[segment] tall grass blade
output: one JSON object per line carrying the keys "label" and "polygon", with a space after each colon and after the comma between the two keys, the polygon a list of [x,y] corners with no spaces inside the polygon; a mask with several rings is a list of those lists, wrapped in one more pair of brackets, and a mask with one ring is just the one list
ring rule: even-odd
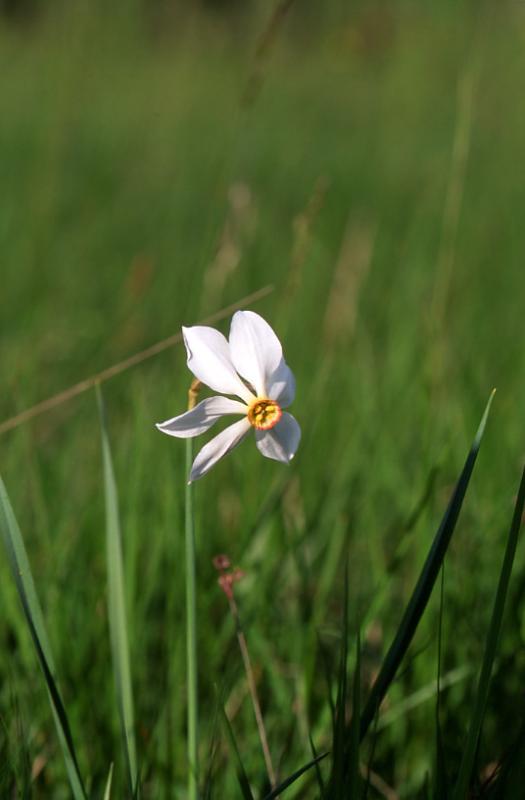
{"label": "tall grass blade", "polygon": [[313,739],[311,734],[309,734],[309,738],[312,754],[314,758],[314,764],[317,782],[320,793],[321,800],[326,800],[326,789],[325,785],[320,768],[319,767],[319,762],[317,761],[318,755]]}
{"label": "tall grass blade", "polygon": [[5,545],[12,574],[16,585],[30,633],[45,680],[59,739],[74,800],[87,800],[79,768],[67,714],[55,677],[56,671],[50,645],[45,628],[42,611],[37,595],[24,543],[4,483],[0,477],[0,530]]}
{"label": "tall grass blade", "polygon": [[220,708],[221,714],[232,752],[234,756],[236,767],[236,771],[239,784],[244,800],[254,800],[251,790],[249,782],[242,760],[232,727],[229,719],[227,715],[223,704],[221,703]]}
{"label": "tall grass blade", "polygon": [[500,636],[506,599],[522,520],[525,506],[525,468],[522,475],[517,499],[511,524],[490,623],[485,646],[485,651],[478,686],[476,698],[470,722],[468,734],[453,795],[453,800],[463,800],[467,795],[475,760],[490,684],[492,670]]}
{"label": "tall grass blade", "polygon": [[297,770],[262,799],[265,800],[274,800],[280,796],[284,791],[310,769],[316,765],[321,761],[330,753],[324,752]]}
{"label": "tall grass blade", "polygon": [[368,755],[366,770],[366,777],[364,783],[364,790],[362,794],[362,800],[367,800],[370,787],[371,787],[372,771],[372,766],[374,759],[377,744],[378,720],[378,714],[376,714],[372,731],[369,754]]}
{"label": "tall grass blade", "polygon": [[361,685],[360,640],[360,633],[358,629],[356,641],[355,668],[354,666],[353,691],[352,716],[350,724],[349,754],[348,765],[348,787],[349,791],[348,796],[356,800],[359,796],[360,778],[360,707]]}
{"label": "tall grass blade", "polygon": [[106,519],[106,549],[108,588],[108,612],[113,668],[123,743],[131,797],[135,795],[137,783],[137,763],[134,727],[134,712],[126,615],[120,523],[117,492],[110,446],[107,431],[106,415],[101,390],[97,385],[97,400],[100,418],[104,480]]}
{"label": "tall grass blade", "polygon": [[106,784],[104,795],[104,800],[110,800],[111,795],[111,791],[113,772],[113,763],[111,763]]}
{"label": "tall grass blade", "polygon": [[442,652],[443,630],[444,595],[445,575],[445,564],[443,564],[441,571],[440,594],[438,625],[438,643],[437,666],[436,688],[435,711],[436,745],[436,764],[433,785],[433,797],[437,800],[447,797],[448,791],[447,768],[440,716],[440,712],[442,688]]}
{"label": "tall grass blade", "polygon": [[494,394],[494,389],[489,399],[461,474],[438,530],[411,598],[406,608],[393,642],[385,658],[362,715],[360,735],[363,739],[371,724],[409,646],[425,609],[454,531],[477,457]]}
{"label": "tall grass blade", "polygon": [[398,702],[394,704],[382,713],[375,727],[377,731],[383,730],[391,725],[397,720],[405,717],[407,713],[436,698],[438,691],[442,694],[447,689],[471,677],[474,671],[469,665],[463,664],[463,665],[451,670],[443,675],[439,682],[435,679],[408,695]]}
{"label": "tall grass blade", "polygon": [[341,640],[338,679],[338,686],[335,717],[333,729],[333,743],[332,747],[333,759],[332,774],[330,780],[329,796],[336,800],[342,800],[346,793],[345,788],[345,776],[347,760],[345,751],[346,739],[346,727],[347,677],[348,647],[348,562],[345,566],[344,589],[344,599],[343,616],[341,630]]}
{"label": "tall grass blade", "polygon": [[217,701],[212,724],[207,762],[207,768],[203,783],[202,794],[202,800],[211,800],[212,796],[213,774],[216,753],[218,744],[218,740],[220,716],[220,703],[222,703],[222,696],[219,704],[219,693],[217,693]]}
{"label": "tall grass blade", "polygon": [[[221,702],[220,707],[220,712],[234,757],[236,766],[237,777],[242,794],[243,800],[254,800],[247,775],[242,760],[234,733],[229,719],[227,715],[223,704]],[[274,800],[279,797],[282,793],[305,773],[325,758],[329,752],[324,752],[316,757],[296,771],[271,791],[269,794],[265,795],[263,800]]]}

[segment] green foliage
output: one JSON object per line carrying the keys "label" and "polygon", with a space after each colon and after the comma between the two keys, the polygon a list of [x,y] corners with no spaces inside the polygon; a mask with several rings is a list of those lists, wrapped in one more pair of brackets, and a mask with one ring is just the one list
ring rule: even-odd
{"label": "green foliage", "polygon": [[463,470],[457,482],[455,489],[439,527],[413,593],[407,605],[394,639],[384,659],[378,676],[374,684],[361,718],[360,737],[364,737],[376,716],[383,700],[411,643],[418,625],[424,613],[437,577],[442,566],[455,529],[479,451],[494,393],[492,393],[482,418],[473,443],[467,456]]}
{"label": "green foliage", "polygon": [[221,704],[221,714],[235,764],[238,782],[241,793],[244,800],[254,800],[250,785],[249,780],[244,767],[243,759],[240,752],[231,723],[225,710]]}
{"label": "green foliage", "polygon": [[[275,291],[255,306],[279,333],[299,388],[292,410],[303,427],[302,445],[290,470],[265,460],[246,442],[195,486],[199,676],[199,761],[212,799],[242,796],[224,725],[215,730],[215,683],[219,683],[251,792],[261,798],[267,784],[231,619],[212,566],[213,556],[224,551],[245,573],[237,597],[247,634],[272,756],[283,784],[319,753],[321,760],[288,784],[283,797],[315,799],[329,783],[333,732],[330,699],[336,704],[347,556],[350,633],[361,630],[360,701],[365,706],[445,510],[487,391],[498,386],[498,400],[447,556],[443,595],[440,715],[443,764],[451,781],[459,774],[466,735],[477,702],[472,677],[480,671],[524,442],[525,352],[522,341],[523,180],[519,168],[524,123],[520,97],[524,64],[521,11],[512,5],[480,11],[476,4],[333,4],[320,26],[297,2],[260,62],[252,59],[266,21],[264,8],[245,27],[189,14],[179,36],[136,15],[80,3],[36,19],[28,29],[0,26],[0,248],[3,289],[0,422],[270,282]],[[114,689],[107,600],[105,501],[96,409],[88,393],[2,435],[2,469],[22,531],[88,796],[101,797],[109,790],[108,763],[115,759],[110,796],[124,797],[129,783]],[[187,780],[184,591],[185,445],[158,434],[153,423],[185,410],[189,377],[181,345],[113,378],[105,385],[122,534],[121,606],[126,608],[137,751],[144,798],[183,797]],[[58,800],[72,796],[46,697],[35,680],[34,646],[8,559],[0,557],[0,692],[2,792]],[[434,786],[438,604],[434,593],[359,754],[370,767],[372,800],[381,781],[405,797],[428,796]],[[525,560],[518,547],[507,593],[473,776],[481,785],[497,766],[491,796],[508,798],[523,781],[524,727],[515,710],[525,681],[523,598]],[[348,690],[343,714],[347,722],[355,699]],[[248,85],[254,98],[240,107]]]}
{"label": "green foliage", "polygon": [[2,479],[0,477],[0,528],[13,580],[16,587],[28,628],[44,678],[60,743],[62,749],[72,793],[75,800],[85,800],[86,796],[79,768],[67,713],[57,684],[56,671],[49,641],[45,627],[41,608],[37,595],[23,539]]}
{"label": "green foliage", "polygon": [[128,630],[125,603],[120,522],[117,490],[108,435],[104,404],[101,389],[97,386],[97,399],[101,426],[105,505],[106,505],[106,546],[108,613],[113,668],[123,747],[127,769],[127,773],[130,796],[134,796],[138,790],[138,781],[137,760],[134,724],[134,706],[129,653]]}
{"label": "green foliage", "polygon": [[520,484],[513,517],[499,579],[490,625],[487,633],[484,656],[480,673],[476,698],[472,708],[468,732],[453,797],[457,800],[461,800],[467,793],[472,782],[475,758],[477,750],[490,687],[492,673],[502,627],[503,617],[518,540],[519,533],[525,509],[525,469]]}

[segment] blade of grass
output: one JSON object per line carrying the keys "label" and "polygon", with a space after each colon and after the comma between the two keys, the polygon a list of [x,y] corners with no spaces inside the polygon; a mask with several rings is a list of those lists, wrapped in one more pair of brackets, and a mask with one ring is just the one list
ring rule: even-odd
{"label": "blade of grass", "polygon": [[66,711],[55,677],[56,671],[42,613],[21,532],[16,519],[4,483],[0,477],[0,528],[6,549],[10,566],[39,662],[43,672],[57,730],[74,799],[79,800],[87,800],[79,768],[72,736]]}
{"label": "blade of grass", "polygon": [[362,800],[367,800],[370,787],[372,786],[372,774],[373,776],[372,766],[374,759],[378,736],[377,737],[378,727],[378,714],[376,714],[372,731],[369,753],[366,766],[366,772],[364,778],[364,787],[362,795]]}
{"label": "blade of grass", "polygon": [[111,763],[110,766],[107,780],[104,795],[104,800],[110,800],[111,792],[112,781],[113,771],[113,763]]}
{"label": "blade of grass", "polygon": [[309,734],[309,738],[312,754],[314,758],[314,762],[316,777],[320,793],[322,800],[326,800],[326,790],[324,782],[321,771],[319,767],[318,756],[316,748],[311,734]]}
{"label": "blade of grass", "polygon": [[216,700],[211,731],[209,748],[208,753],[206,774],[203,781],[202,796],[203,800],[211,800],[212,794],[213,773],[215,762],[215,758],[218,744],[220,704],[218,698],[221,697],[222,704],[222,694],[217,691]]}
{"label": "blade of grass", "polygon": [[220,702],[220,711],[231,748],[234,756],[236,767],[236,771],[239,784],[244,800],[254,800],[247,775],[243,764],[231,724],[225,710],[224,705]]}
{"label": "blade of grass", "polygon": [[329,754],[328,751],[319,755],[293,773],[293,774],[286,779],[267,795],[262,800],[274,800],[305,773],[325,758]]}
{"label": "blade of grass", "polygon": [[113,668],[124,751],[126,762],[129,786],[131,797],[135,794],[137,782],[137,769],[136,746],[134,730],[134,714],[124,587],[123,566],[120,523],[117,490],[108,435],[105,409],[101,389],[98,385],[96,390],[101,430],[106,518],[106,549],[108,588],[108,612]]}
{"label": "blade of grass", "polygon": [[360,655],[360,633],[358,629],[356,641],[356,648],[353,687],[353,693],[352,716],[350,724],[349,758],[348,761],[348,779],[349,797],[357,799],[359,795],[360,777],[360,705],[361,685],[360,670],[361,672]]}
{"label": "blade of grass", "polygon": [[471,666],[463,665],[448,672],[441,678],[439,683],[435,679],[393,705],[379,717],[376,727],[377,731],[381,731],[391,725],[414,709],[436,697],[438,690],[443,694],[445,690],[470,677],[473,672]]}
{"label": "blade of grass", "polygon": [[345,564],[343,617],[341,627],[341,642],[335,720],[333,730],[333,743],[332,747],[333,757],[332,773],[329,784],[329,796],[337,800],[343,800],[345,793],[345,766],[347,762],[345,755],[346,728],[345,721],[347,693],[348,632],[348,563]]}
{"label": "blade of grass", "polygon": [[327,698],[330,710],[332,725],[333,727],[335,724],[335,703],[332,690],[333,680],[331,657],[320,636],[317,630],[317,641],[320,660],[327,691]]}
{"label": "blade of grass", "polygon": [[433,796],[436,798],[443,798],[447,797],[448,793],[447,769],[440,717],[440,711],[442,688],[442,678],[441,674],[442,664],[443,617],[444,603],[445,567],[444,562],[441,571],[440,594],[438,625],[438,641],[437,664],[436,689],[435,715],[436,735],[436,764],[433,789]]}
{"label": "blade of grass", "polygon": [[390,648],[384,660],[377,679],[373,687],[361,719],[361,740],[365,736],[409,646],[425,609],[454,531],[477,457],[495,390],[491,394],[463,469],[437,532],[417,583]]}
{"label": "blade of grass", "polygon": [[452,800],[462,800],[466,797],[473,769],[489,691],[492,670],[498,646],[502,624],[505,605],[522,520],[525,506],[525,468],[522,475],[500,575],[489,628],[485,645],[485,649],[475,702],[470,721],[469,729],[456,783]]}

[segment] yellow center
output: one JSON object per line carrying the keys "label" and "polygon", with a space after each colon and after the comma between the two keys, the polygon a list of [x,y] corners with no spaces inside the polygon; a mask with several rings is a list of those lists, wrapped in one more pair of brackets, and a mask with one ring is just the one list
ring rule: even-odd
{"label": "yellow center", "polygon": [[279,405],[274,401],[267,398],[256,397],[251,403],[248,408],[247,417],[252,426],[260,430],[268,430],[274,427],[280,419],[282,415],[282,411]]}

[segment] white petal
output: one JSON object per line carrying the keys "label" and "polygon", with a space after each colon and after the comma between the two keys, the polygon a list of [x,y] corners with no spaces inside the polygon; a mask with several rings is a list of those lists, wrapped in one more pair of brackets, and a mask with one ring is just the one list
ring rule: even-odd
{"label": "white petal", "polygon": [[268,397],[277,401],[282,408],[289,406],[293,402],[295,395],[295,379],[292,372],[284,360],[282,358],[280,364],[268,380]]}
{"label": "white petal", "polygon": [[228,453],[239,444],[249,431],[251,426],[247,419],[245,418],[230,426],[216,436],[202,448],[196,457],[193,463],[189,479],[190,482],[194,481],[206,474],[217,461]]}
{"label": "white petal", "polygon": [[225,397],[215,396],[203,400],[191,410],[156,426],[159,430],[169,435],[180,438],[188,438],[196,436],[206,431],[222,416],[226,414],[246,414],[247,408],[243,403]]}
{"label": "white petal", "polygon": [[248,402],[253,399],[251,394],[237,374],[231,359],[227,339],[218,331],[208,326],[194,326],[189,328],[182,328],[188,358],[187,363],[189,368],[198,379],[215,391],[227,394],[236,394]]}
{"label": "white petal", "polygon": [[275,427],[267,431],[256,430],[256,444],[260,452],[267,457],[288,464],[294,456],[299,444],[301,436],[300,426],[292,415],[285,412],[280,420]]}
{"label": "white petal", "polygon": [[282,358],[282,347],[275,333],[265,320],[256,313],[249,311],[238,311],[233,316],[231,326],[229,340],[231,356],[235,368],[240,375],[252,384],[259,396],[267,396],[267,379],[277,370]]}

